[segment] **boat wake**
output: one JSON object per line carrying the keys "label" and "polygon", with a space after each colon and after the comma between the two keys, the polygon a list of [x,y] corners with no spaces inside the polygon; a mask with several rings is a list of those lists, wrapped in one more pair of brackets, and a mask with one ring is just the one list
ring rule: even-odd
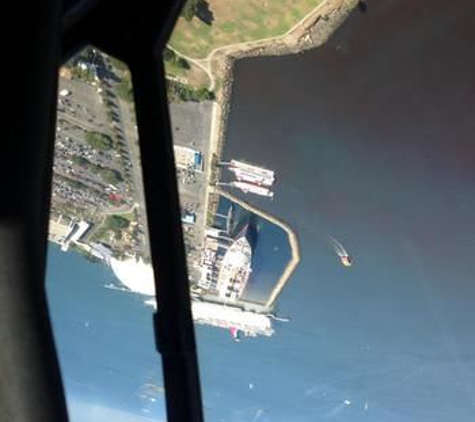
{"label": "boat wake", "polygon": [[353,261],[353,260],[350,256],[346,250],[338,240],[331,236],[327,236],[327,239],[333,248],[335,252],[339,257],[343,265],[348,267],[352,265]]}
{"label": "boat wake", "polygon": [[332,408],[325,414],[324,413],[324,418],[333,418],[339,414],[343,409],[351,405],[353,403],[349,400],[344,400],[344,401],[338,404],[337,404]]}
{"label": "boat wake", "polygon": [[111,289],[111,290],[126,291],[130,291],[130,290],[124,287],[118,286],[116,284],[112,283],[106,283],[105,285],[104,283],[104,288]]}

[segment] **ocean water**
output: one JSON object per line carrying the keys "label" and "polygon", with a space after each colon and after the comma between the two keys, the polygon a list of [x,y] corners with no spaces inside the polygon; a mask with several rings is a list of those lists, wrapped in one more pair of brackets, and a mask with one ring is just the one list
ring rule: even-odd
{"label": "ocean water", "polygon": [[[108,289],[103,286],[111,282],[118,283],[110,269],[104,265],[92,263],[80,255],[73,253],[64,253],[51,244],[48,255],[47,284],[48,299],[58,353],[72,422],[103,422],[104,414],[120,416],[124,413],[137,415],[137,419],[122,419],[127,421],[152,420],[139,418],[158,418],[153,420],[165,420],[165,409],[160,356],[155,352],[152,328],[152,308],[143,304],[144,297],[134,293]],[[279,402],[275,395],[284,393],[284,385],[278,382],[280,376],[273,365],[279,365],[280,358],[289,354],[285,336],[281,338],[248,338],[240,343],[235,343],[228,331],[207,326],[197,325],[196,330],[206,419],[210,421],[246,421],[270,411],[264,409],[274,403],[277,412]],[[289,408],[279,412],[286,421],[291,417],[293,410]],[[277,323],[277,329],[286,328]]]}
{"label": "ocean water", "polygon": [[106,289],[103,285],[117,281],[109,268],[102,264],[93,263],[77,253],[64,253],[56,245],[50,245],[48,254],[47,277],[47,294],[58,353],[67,396],[70,401],[79,401],[135,413],[160,416],[164,416],[164,398],[159,388],[151,388],[148,384],[155,383],[158,387],[162,387],[160,360],[154,346],[152,326],[152,309],[144,305],[142,296],[116,290]]}
{"label": "ocean water", "polygon": [[[296,232],[300,242],[302,261],[279,301],[280,310],[293,318],[268,344],[269,356],[277,358],[281,381],[296,404],[294,420],[457,421],[471,421],[475,408],[475,376],[472,304],[475,299],[475,261],[471,258],[475,240],[475,158],[473,109],[475,100],[475,56],[472,51],[475,37],[471,21],[475,7],[471,2],[407,1],[384,0],[370,3],[368,13],[355,12],[323,48],[293,56],[239,60],[236,66],[224,160],[242,159],[276,170],[275,198],[272,202],[254,196],[234,193],[285,220]],[[327,236],[338,239],[356,262],[351,268],[342,267]],[[281,342],[287,347],[286,353],[273,349]]]}
{"label": "ocean water", "polygon": [[[475,245],[475,121],[472,115],[475,108],[474,2],[445,2],[438,0],[382,0],[369,3],[368,13],[355,12],[323,48],[294,56],[243,60],[237,63],[225,153],[226,158],[244,159],[276,170],[277,178],[274,201],[243,195],[247,200],[288,222],[298,235],[303,259],[278,301],[279,312],[292,317],[289,323],[277,324],[273,338],[250,338],[236,344],[226,331],[200,326],[197,331],[205,410],[208,421],[300,422],[321,420],[344,421],[470,422],[475,412],[474,262],[472,255]],[[139,412],[142,404],[135,395],[151,373],[160,380],[159,362],[154,350],[150,325],[151,312],[137,296],[102,288],[113,275],[81,258],[51,249],[49,275],[50,301],[67,388]],[[352,268],[343,268],[327,237],[336,237],[355,259]],[[83,327],[86,320],[98,330],[94,337]]]}

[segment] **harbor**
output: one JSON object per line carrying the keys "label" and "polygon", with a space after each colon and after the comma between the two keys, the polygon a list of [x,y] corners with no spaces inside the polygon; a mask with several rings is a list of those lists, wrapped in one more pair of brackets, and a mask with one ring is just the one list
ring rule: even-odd
{"label": "harbor", "polygon": [[[292,229],[269,213],[265,213],[252,203],[255,198],[270,203],[275,200],[275,189],[280,183],[278,166],[265,166],[265,161],[244,158],[238,154],[225,160],[223,156],[227,126],[227,110],[222,110],[221,96],[217,101],[200,104],[174,104],[170,105],[182,225],[192,304],[199,303],[198,308],[215,309],[210,313],[197,313],[197,322],[230,329],[233,337],[273,334],[272,324],[279,316],[273,314],[276,300],[297,267],[300,255],[297,238]],[[135,181],[131,195],[135,200],[120,208],[115,203],[123,196],[117,183],[111,184],[104,190],[112,204],[103,215],[79,213],[73,215],[65,208],[59,207],[50,222],[50,240],[60,246],[62,251],[74,250],[95,261],[101,261],[113,271],[120,283],[106,283],[105,288],[113,290],[127,290],[149,298],[155,296],[155,279],[160,276],[155,274],[150,263],[150,254],[146,222],[139,218],[145,209],[140,178],[140,163],[134,159],[127,164],[127,171]],[[59,139],[57,150],[65,155],[76,153],[75,146]],[[69,81],[67,87],[60,92],[60,97],[80,95],[80,89],[73,90]],[[133,123],[133,118],[125,106],[126,124]],[[128,138],[135,139],[136,133],[130,129]],[[225,210],[219,209],[224,200],[228,202]],[[212,313],[225,317],[211,318]],[[77,181],[73,190],[81,186]],[[65,188],[53,194],[62,194]]]}
{"label": "harbor", "polygon": [[[233,337],[238,340],[240,336],[253,337],[258,335],[271,336],[274,332],[273,325],[275,321],[288,321],[285,317],[275,314],[275,303],[299,262],[300,255],[297,237],[291,228],[277,218],[256,208],[226,189],[234,186],[223,182],[223,186],[218,183],[213,189],[213,194],[221,198],[218,202],[224,209],[216,209],[213,218],[205,228],[199,261],[193,270],[199,277],[191,283],[190,290],[192,301],[193,316],[196,323],[209,325],[230,330]],[[144,304],[156,306],[154,273],[151,265],[145,262],[140,257],[132,256],[122,259],[104,253],[102,259],[112,270],[121,284],[108,283],[104,286],[109,289],[134,292],[144,296]],[[221,168],[227,168],[236,180],[258,188],[272,189],[275,179],[274,171],[246,163],[242,161],[233,160],[229,163],[220,164]],[[267,197],[258,190],[249,191],[238,189],[245,194]],[[269,267],[269,262],[279,262],[277,266]],[[281,259],[268,259],[279,255]]]}
{"label": "harbor", "polygon": [[[219,197],[224,209],[216,211],[210,225],[205,226],[199,261],[193,271],[199,276],[190,286],[194,319],[196,323],[228,329],[236,340],[242,336],[253,337],[258,335],[271,336],[274,332],[273,325],[274,321],[286,321],[285,317],[274,314],[274,304],[299,262],[299,249],[296,235],[285,223],[253,206],[234,195],[222,186],[213,187],[213,193]],[[103,287],[112,290],[134,292],[144,297],[144,303],[148,305],[155,303],[155,279],[152,267],[139,256],[117,257],[104,245],[87,241],[88,225],[80,221],[63,222],[60,217],[50,222],[50,240],[57,243],[64,252],[71,244],[109,266],[120,283],[108,282]],[[224,164],[235,178],[256,188],[263,186],[268,190],[272,189],[276,177],[273,171],[248,164],[244,162],[233,160],[230,165]],[[282,266],[271,268],[264,263],[277,252],[281,257]],[[268,197],[255,190],[248,191],[240,189],[244,194]]]}
{"label": "harbor", "polygon": [[[235,188],[247,195],[255,195],[269,198],[273,198],[274,193],[272,189],[276,179],[275,172],[269,169],[245,162],[245,161],[233,159],[227,162],[219,162],[220,175],[225,181],[218,181],[213,189],[213,194],[226,199],[233,205],[237,205],[251,214],[267,221],[285,231],[290,247],[291,256],[282,273],[275,279],[275,285],[265,301],[261,302],[252,301],[241,297],[245,287],[240,289],[239,294],[233,295],[233,301],[243,307],[250,307],[256,312],[271,312],[280,293],[287,283],[300,260],[300,254],[297,236],[289,226],[279,219],[261,210],[230,192],[230,188]],[[223,233],[212,228],[206,234],[215,239],[216,243],[205,241],[205,245],[209,244],[216,246],[205,247],[204,255],[208,258],[212,257],[216,260],[205,259],[202,265],[204,277],[198,285],[206,290],[210,288],[213,279],[215,290],[220,288],[226,290],[226,285],[223,286],[223,259],[219,260],[218,247],[219,239],[223,239]],[[228,215],[216,214],[217,217],[226,219],[226,235],[230,236],[230,225],[229,221],[232,217],[230,207]],[[245,264],[235,253],[237,265],[248,277],[252,269],[244,270]],[[208,300],[212,300],[210,293],[204,296]],[[223,170],[227,170],[229,175],[223,177]],[[230,299],[221,294],[217,295],[222,299]],[[228,251],[223,257],[229,257]],[[215,265],[218,260],[220,265]],[[224,261],[226,268],[227,260]]]}
{"label": "harbor", "polygon": [[236,196],[220,188],[219,194],[224,197],[253,213],[265,219],[279,227],[287,233],[289,240],[291,252],[291,258],[286,266],[284,271],[278,280],[272,292],[262,310],[264,312],[272,309],[275,302],[293,273],[300,261],[300,252],[297,235],[295,233],[289,226],[279,219],[259,209],[240,199]]}
{"label": "harbor", "polygon": [[[246,315],[257,315],[271,326],[273,321],[288,321],[285,317],[281,318],[273,313],[276,301],[300,261],[300,254],[297,236],[288,225],[277,218],[251,205],[230,192],[229,188],[235,188],[247,195],[255,195],[271,199],[275,193],[271,190],[276,179],[275,171],[239,160],[219,163],[219,174],[222,178],[222,170],[226,169],[228,174],[225,182],[218,181],[212,189],[213,194],[231,203],[226,214],[215,211],[211,226],[206,229],[201,265],[202,276],[192,294],[194,300],[208,304],[212,307],[224,309],[232,314],[236,312]],[[281,271],[274,274],[270,289],[264,299],[257,300],[247,295],[249,280],[252,276],[258,259],[253,255],[260,236],[257,232],[256,217],[270,225],[274,225],[287,235],[290,252],[290,257]],[[249,336],[260,334],[271,335],[273,330],[262,330],[262,324],[256,323],[255,329],[243,328],[237,323],[225,323],[214,320],[211,324],[234,330],[240,330]],[[248,215],[237,219],[232,210],[237,206],[246,211]],[[258,288],[262,281],[256,276],[253,285]],[[266,250],[260,253],[266,255],[271,251]],[[221,225],[216,225],[216,221],[221,221]]]}

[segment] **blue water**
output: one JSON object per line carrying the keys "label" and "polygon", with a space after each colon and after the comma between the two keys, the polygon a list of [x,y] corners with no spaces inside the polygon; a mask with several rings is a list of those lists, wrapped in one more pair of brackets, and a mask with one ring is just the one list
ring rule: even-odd
{"label": "blue water", "polygon": [[[355,13],[323,48],[297,56],[243,60],[237,64],[225,154],[227,158],[245,159],[275,169],[278,177],[274,200],[245,198],[289,223],[298,233],[303,260],[277,303],[281,313],[292,316],[291,322],[277,326],[275,336],[234,342],[225,331],[202,326],[197,329],[205,408],[209,421],[303,422],[316,420],[393,422],[471,422],[475,411],[474,261],[472,255],[475,245],[475,149],[473,141],[475,103],[474,2],[382,0],[370,3],[367,14]],[[150,313],[136,297],[102,289],[101,284],[111,278],[104,270],[78,257],[51,252],[50,278],[52,311],[68,389],[106,400],[109,405],[141,411],[134,394],[150,373],[160,376],[149,325]],[[343,268],[327,240],[328,234],[339,240],[356,260],[352,268]],[[82,326],[86,317],[98,331],[94,337]],[[111,375],[107,372],[110,356],[115,359]]]}
{"label": "blue water", "polygon": [[[63,253],[55,246],[50,246],[48,257],[47,284],[48,298],[60,363],[67,395],[70,414],[73,422],[92,422],[117,419],[118,415],[125,421],[138,421],[143,419],[125,418],[124,414],[163,418],[165,413],[160,360],[154,349],[151,321],[152,309],[143,304],[141,295],[104,288],[104,284],[117,281],[108,268],[100,264],[95,264],[74,253]],[[285,338],[257,339],[250,338],[240,343],[235,343],[227,331],[207,326],[196,326],[202,379],[205,413],[209,421],[232,421],[251,420],[262,408],[277,407],[278,401],[273,393],[284,393],[284,385],[279,385],[279,374],[274,365],[282,365],[282,357],[288,356],[291,346]],[[285,420],[289,420],[294,410],[290,409],[279,412]],[[277,324],[277,329],[285,333],[286,327]],[[288,373],[290,369],[281,369],[280,374]],[[152,383],[156,389],[146,388]]]}
{"label": "blue water", "polygon": [[151,414],[163,415],[163,394],[158,394],[155,402],[139,397],[145,386],[153,378],[158,385],[162,385],[159,356],[155,353],[151,323],[152,309],[143,305],[142,297],[124,292],[104,288],[104,284],[114,281],[115,277],[108,268],[101,264],[93,264],[80,255],[73,253],[62,253],[57,246],[50,246],[48,256],[47,279],[47,291],[56,342],[64,381],[68,398],[107,406],[111,403],[122,410]]}
{"label": "blue water", "polygon": [[[475,58],[472,52],[474,37],[469,17],[475,10],[471,3],[389,1],[371,2],[368,14],[355,13],[324,48],[296,56],[241,60],[236,67],[224,160],[242,159],[274,169],[277,174],[274,202],[243,194],[239,195],[288,222],[300,239],[302,261],[278,303],[282,310],[293,317],[268,345],[269,355],[278,358],[280,380],[286,387],[283,400],[289,397],[297,406],[293,420],[471,421],[475,410],[475,340],[471,332],[475,321],[472,311],[475,294],[473,249],[475,245],[475,160],[473,106]],[[353,268],[343,268],[327,239],[329,235],[339,240],[356,260]],[[286,354],[276,348],[281,341],[288,348]]]}

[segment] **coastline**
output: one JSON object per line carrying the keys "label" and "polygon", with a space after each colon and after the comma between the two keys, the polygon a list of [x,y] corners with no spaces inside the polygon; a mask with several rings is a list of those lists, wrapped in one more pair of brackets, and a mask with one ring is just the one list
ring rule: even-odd
{"label": "coastline", "polygon": [[214,80],[220,81],[222,85],[218,91],[214,104],[212,116],[212,126],[210,151],[216,153],[219,158],[222,154],[233,81],[234,62],[239,59],[263,56],[274,56],[296,54],[318,47],[325,43],[334,32],[344,21],[357,4],[357,0],[327,0],[316,8],[311,15],[304,18],[305,23],[300,22],[284,35],[277,37],[240,44],[230,45],[214,51],[206,60]]}
{"label": "coastline", "polygon": [[292,275],[300,261],[300,252],[296,233],[285,223],[276,218],[271,216],[243,201],[231,194],[215,187],[212,178],[216,177],[219,181],[220,171],[218,165],[214,170],[212,157],[216,157],[218,162],[222,159],[232,92],[234,64],[238,59],[263,56],[274,56],[296,54],[318,47],[325,43],[338,28],[357,5],[357,0],[326,0],[317,7],[286,33],[281,36],[222,47],[211,52],[205,60],[193,60],[203,66],[206,61],[208,71],[213,82],[220,81],[221,86],[218,90],[212,111],[211,119],[210,146],[209,150],[211,156],[208,162],[208,181],[205,196],[206,214],[216,212],[217,201],[211,202],[211,195],[222,195],[279,226],[287,233],[291,249],[292,256],[264,307],[270,309]]}
{"label": "coastline", "polygon": [[[270,310],[300,262],[300,252],[297,235],[289,225],[278,219],[239,199],[232,194],[214,186],[216,180],[220,179],[220,167],[217,165],[222,158],[224,151],[228,115],[230,111],[234,68],[235,61],[244,58],[263,56],[274,56],[300,53],[324,44],[332,34],[344,21],[357,4],[357,0],[324,0],[311,12],[284,34],[276,37],[221,47],[214,50],[203,60],[194,60],[207,68],[213,82],[217,82],[217,94],[212,106],[210,127],[209,150],[209,156],[205,163],[207,178],[205,193],[205,227],[209,215],[215,213],[219,195],[225,197],[278,226],[286,232],[291,248],[291,257],[265,304],[261,306]],[[115,267],[114,273],[125,273],[119,278],[130,279],[129,268],[125,266],[118,271]],[[84,245],[78,245],[87,252],[91,253],[91,248]],[[148,274],[145,278],[153,280],[153,274]],[[152,289],[148,288],[144,290],[148,295]]]}
{"label": "coastline", "polygon": [[210,143],[210,154],[215,153],[218,157],[222,157],[232,90],[234,65],[236,60],[247,58],[265,56],[275,56],[297,54],[320,46],[326,42],[357,5],[357,0],[327,0],[319,5],[314,11],[282,36],[226,46],[213,51],[205,60],[194,60],[204,66],[203,62],[205,61],[213,81],[219,81],[220,86],[217,90],[216,98],[213,104]]}

